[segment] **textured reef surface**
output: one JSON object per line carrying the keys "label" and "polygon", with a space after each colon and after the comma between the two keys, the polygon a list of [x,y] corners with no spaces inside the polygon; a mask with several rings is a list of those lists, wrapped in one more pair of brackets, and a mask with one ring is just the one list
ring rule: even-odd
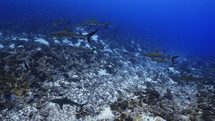
{"label": "textured reef surface", "polygon": [[0,48],[0,121],[17,121],[21,120],[42,121],[46,120],[51,121],[83,121],[99,121],[103,120],[118,121],[215,121],[215,83],[214,72],[208,69],[215,67],[215,63],[214,59],[181,56],[174,65],[168,64],[157,63],[141,55],[142,54],[156,49],[145,43],[137,43],[135,39],[129,34],[122,37],[111,37],[107,34],[97,33],[92,36],[92,43],[88,44],[85,40],[81,39],[74,41],[65,39],[61,40],[46,35],[29,33],[13,34],[8,33],[5,35],[1,33]]}

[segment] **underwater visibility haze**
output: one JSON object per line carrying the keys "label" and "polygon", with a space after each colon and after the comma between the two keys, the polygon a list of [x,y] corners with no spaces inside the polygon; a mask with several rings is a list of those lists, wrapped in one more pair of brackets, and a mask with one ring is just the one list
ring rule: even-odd
{"label": "underwater visibility haze", "polygon": [[187,53],[206,55],[210,56],[213,55],[214,49],[214,30],[215,26],[214,21],[215,7],[214,9],[215,2],[211,0],[207,1],[197,0],[177,0],[173,1],[167,0],[152,0],[154,1],[146,0],[137,0],[133,1],[129,0],[120,0],[116,1],[110,0],[106,1],[92,0],[69,0],[57,1],[59,0],[45,1],[39,0],[30,2],[26,0],[20,1],[11,0],[7,1],[1,1],[1,22],[9,21],[13,22],[40,21],[42,22],[57,19],[70,19],[74,22],[85,19],[94,18],[109,20],[113,22],[117,25],[125,26],[129,31],[134,31],[139,33],[137,34],[144,38],[150,33],[152,37],[153,36],[161,37],[154,41],[154,43],[161,43],[169,48],[176,48]]}
{"label": "underwater visibility haze", "polygon": [[40,120],[57,121],[99,121],[103,120],[118,121],[215,121],[215,118],[215,33],[215,1],[208,0],[105,0],[22,0],[0,0],[0,90],[0,121],[23,120],[29,120],[36,121]]}

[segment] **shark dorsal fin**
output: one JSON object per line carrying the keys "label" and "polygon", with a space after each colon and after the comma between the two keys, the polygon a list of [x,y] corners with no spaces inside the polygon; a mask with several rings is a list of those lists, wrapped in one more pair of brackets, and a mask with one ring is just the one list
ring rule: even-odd
{"label": "shark dorsal fin", "polygon": [[155,50],[155,53],[159,53],[159,50]]}

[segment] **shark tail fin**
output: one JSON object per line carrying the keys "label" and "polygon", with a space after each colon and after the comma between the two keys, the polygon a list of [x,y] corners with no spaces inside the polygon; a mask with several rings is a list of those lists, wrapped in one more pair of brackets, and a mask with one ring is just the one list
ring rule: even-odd
{"label": "shark tail fin", "polygon": [[179,57],[181,56],[174,56],[170,58],[172,59],[171,60],[173,64],[175,64],[174,60]]}
{"label": "shark tail fin", "polygon": [[111,22],[104,25],[105,29],[106,29],[108,25],[113,24],[111,23]]}
{"label": "shark tail fin", "polygon": [[59,104],[61,110],[63,110],[63,104]]}
{"label": "shark tail fin", "polygon": [[87,40],[90,44],[90,37],[94,35],[98,30],[97,28],[96,30],[86,35]]}

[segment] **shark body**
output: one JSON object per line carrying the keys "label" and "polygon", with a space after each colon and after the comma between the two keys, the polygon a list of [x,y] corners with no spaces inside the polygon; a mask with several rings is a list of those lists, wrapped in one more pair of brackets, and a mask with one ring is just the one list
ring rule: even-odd
{"label": "shark body", "polygon": [[70,22],[70,20],[58,20],[56,21],[51,25],[56,26],[64,24],[69,24]]}
{"label": "shark body", "polygon": [[61,31],[48,34],[50,35],[58,38],[73,39],[81,39],[85,38],[90,44],[90,37],[94,35],[98,30],[98,29],[86,35],[84,35],[80,33],[75,33],[67,31]]}
{"label": "shark body", "polygon": [[211,68],[208,70],[215,72],[215,68]]}
{"label": "shark body", "polygon": [[101,23],[93,19],[85,21],[86,24],[94,26],[102,26],[106,29],[108,25],[112,24],[110,23],[112,22],[108,23],[104,24],[105,23]]}
{"label": "shark body", "polygon": [[88,103],[83,104],[79,104],[70,100],[66,98],[61,98],[63,99],[54,99],[50,101],[53,103],[55,103],[59,105],[61,109],[63,109],[63,105],[66,104],[73,106],[74,105],[81,107],[82,110],[83,106],[87,104]]}
{"label": "shark body", "polygon": [[172,61],[173,64],[175,64],[174,60],[180,56],[172,56],[172,57],[162,54],[157,50],[154,52],[152,52],[143,54],[143,56],[150,58],[154,61],[163,62],[161,63],[166,63],[168,62],[163,59],[168,59]]}
{"label": "shark body", "polygon": [[179,80],[186,81],[201,81],[210,80],[207,78],[198,78],[191,75],[189,76],[184,76],[178,77]]}
{"label": "shark body", "polygon": [[75,24],[74,27],[89,28],[91,26],[86,24],[80,23],[79,24]]}

